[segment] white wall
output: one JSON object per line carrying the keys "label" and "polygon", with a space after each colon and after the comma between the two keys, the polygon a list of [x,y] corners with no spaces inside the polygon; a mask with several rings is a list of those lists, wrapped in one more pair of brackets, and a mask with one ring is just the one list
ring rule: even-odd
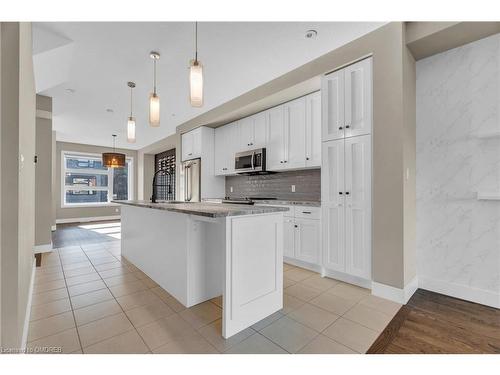
{"label": "white wall", "polygon": [[496,190],[500,194],[500,137],[479,140],[476,133],[500,130],[499,112],[500,98],[500,33],[464,46],[421,60],[417,62],[417,236],[418,274],[421,287],[481,303],[500,307],[500,201],[489,200],[477,201],[477,191]]}

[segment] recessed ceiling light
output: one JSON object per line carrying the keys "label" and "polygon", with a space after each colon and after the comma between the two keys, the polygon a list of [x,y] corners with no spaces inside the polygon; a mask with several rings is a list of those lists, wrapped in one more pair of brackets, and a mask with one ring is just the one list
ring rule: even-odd
{"label": "recessed ceiling light", "polygon": [[71,94],[75,93],[75,89],[70,88],[66,88],[68,89],[65,89],[66,93]]}
{"label": "recessed ceiling light", "polygon": [[307,31],[306,30],[305,37],[308,39],[312,39],[316,38],[318,33],[317,32],[317,31],[312,29]]}

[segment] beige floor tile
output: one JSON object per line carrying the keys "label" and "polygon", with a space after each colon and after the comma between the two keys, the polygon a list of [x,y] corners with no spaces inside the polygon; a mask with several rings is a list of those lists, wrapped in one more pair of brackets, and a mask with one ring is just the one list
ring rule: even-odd
{"label": "beige floor tile", "polygon": [[61,266],[46,266],[42,265],[42,266],[37,268],[35,272],[36,275],[47,275],[57,273],[61,273],[63,269],[62,268]]}
{"label": "beige floor tile", "polygon": [[251,328],[257,331],[259,331],[266,327],[275,321],[279,319],[285,315],[282,312],[278,311],[274,313],[265,318],[251,326]]}
{"label": "beige floor tile", "polygon": [[291,265],[292,264],[283,263],[283,270],[284,272],[292,269],[296,268],[295,266]]}
{"label": "beige floor tile", "polygon": [[308,302],[314,305],[338,315],[342,315],[352,308],[356,304],[356,300],[348,299],[327,293],[324,293]]}
{"label": "beige floor tile", "polygon": [[108,287],[110,287],[127,283],[136,281],[138,280],[134,275],[133,273],[128,273],[106,278],[103,280]]}
{"label": "beige floor tile", "polygon": [[94,267],[98,272],[112,269],[121,268],[123,267],[123,264],[117,260],[115,260],[114,262],[96,265]]}
{"label": "beige floor tile", "polygon": [[340,317],[339,316],[317,307],[308,303],[307,303],[302,306],[296,310],[292,311],[288,316],[296,321],[305,325],[319,332],[321,332],[329,326],[336,320]]}
{"label": "beige floor tile", "polygon": [[326,277],[322,277],[318,274],[304,280],[300,282],[302,284],[313,288],[319,290],[323,292],[339,284],[339,281]]}
{"label": "beige floor tile", "polygon": [[64,272],[65,272],[69,270],[73,270],[77,269],[86,268],[92,266],[91,262],[87,260],[81,262],[69,264],[63,264],[63,268]]}
{"label": "beige floor tile", "polygon": [[199,333],[195,332],[192,336],[188,336],[175,339],[153,350],[153,353],[160,354],[217,354],[218,352],[206,339],[202,337]]}
{"label": "beige floor tile", "polygon": [[140,291],[141,291],[149,289],[139,280],[138,280],[126,283],[117,285],[110,287],[109,288],[112,293],[116,298],[127,295],[139,292]]}
{"label": "beige floor tile", "polygon": [[363,305],[357,304],[351,309],[342,316],[350,320],[358,323],[365,326],[378,332],[382,332],[383,330],[392,319],[392,316],[385,314],[373,309]]}
{"label": "beige floor tile", "polygon": [[341,317],[323,332],[323,334],[329,337],[337,342],[346,346],[360,353],[365,353],[378,336],[378,333],[361,325]]}
{"label": "beige floor tile", "polygon": [[265,337],[258,333],[252,335],[246,339],[230,348],[224,353],[231,354],[288,354],[285,350],[274,343]]}
{"label": "beige floor tile", "polygon": [[52,290],[64,288],[66,287],[66,284],[64,279],[58,279],[60,280],[55,280],[42,283],[36,283],[33,288],[33,294],[38,294],[44,292],[46,292]]}
{"label": "beige floor tile", "polygon": [[133,272],[134,276],[138,279],[141,280],[149,278],[144,272],[140,271],[137,271]]}
{"label": "beige floor tile", "polygon": [[150,349],[155,349],[167,343],[180,338],[193,335],[196,331],[184,320],[177,314],[164,318],[163,318],[151,323],[137,328],[137,330]]}
{"label": "beige floor tile", "polygon": [[47,282],[56,280],[60,280],[64,279],[64,275],[62,271],[60,272],[48,274],[42,275],[44,274],[39,274],[35,273],[35,285],[37,284],[41,284]]}
{"label": "beige floor tile", "polygon": [[132,325],[124,313],[114,315],[104,318],[79,327],[77,327],[82,345],[85,351],[86,347],[96,343],[133,329]]}
{"label": "beige floor tile", "polygon": [[79,268],[64,271],[64,275],[66,278],[70,278],[83,275],[95,273],[96,272],[93,266],[89,265],[91,266],[87,266]]}
{"label": "beige floor tile", "polygon": [[347,299],[351,299],[357,302],[371,293],[368,289],[363,288],[350,284],[340,282],[339,284],[330,289],[328,289],[326,293],[333,294]]}
{"label": "beige floor tile", "polygon": [[298,282],[289,279],[285,277],[283,279],[283,288],[287,288],[297,283]]}
{"label": "beige floor tile", "polygon": [[221,318],[222,314],[222,309],[211,302],[207,301],[184,310],[178,314],[184,319],[192,326],[196,329],[200,328],[215,321],[216,320]]}
{"label": "beige floor tile", "polygon": [[106,270],[99,271],[99,275],[100,274],[102,278],[109,278],[121,275],[127,274],[131,272],[127,267],[121,266],[119,267],[118,267]]}
{"label": "beige floor tile", "polygon": [[29,326],[29,330],[28,341],[32,341],[37,340],[46,336],[50,336],[68,329],[75,327],[75,324],[72,311],[68,311],[63,313],[46,318],[30,322]]}
{"label": "beige floor tile", "polygon": [[305,269],[299,268],[295,268],[284,272],[284,277],[296,282],[301,281],[316,274],[316,273]]}
{"label": "beige floor tile", "polygon": [[363,305],[386,314],[392,317],[398,312],[402,305],[386,299],[371,295],[369,295],[361,300],[359,303]]}
{"label": "beige floor tile", "polygon": [[283,296],[283,308],[280,312],[284,314],[287,314],[298,308],[303,305],[306,302],[290,295],[284,293]]}
{"label": "beige floor tile", "polygon": [[165,317],[175,314],[175,312],[162,301],[159,298],[157,301],[148,305],[136,307],[125,312],[132,324],[136,327],[139,327]]}
{"label": "beige floor tile", "polygon": [[143,354],[149,352],[148,348],[140,336],[135,330],[132,330],[110,338],[93,345],[84,348],[84,352],[90,354]]}
{"label": "beige floor tile", "polygon": [[113,295],[111,293],[108,289],[103,289],[95,291],[76,296],[70,298],[74,309],[78,309],[87,306],[95,304],[101,302],[109,300],[114,299]]}
{"label": "beige floor tile", "polygon": [[54,301],[66,298],[68,298],[68,293],[66,288],[62,288],[54,290],[53,290],[46,292],[40,293],[32,296],[32,306],[43,304]]}
{"label": "beige floor tile", "polygon": [[105,317],[117,314],[122,312],[120,305],[113,299],[88,306],[78,309],[74,310],[74,314],[77,326],[80,326]]}
{"label": "beige floor tile", "polygon": [[117,297],[118,302],[125,311],[141,306],[148,305],[155,303],[162,302],[160,298],[149,290],[145,290],[130,294],[121,297]]}
{"label": "beige floor tile", "polygon": [[217,296],[219,297],[212,298],[210,301],[216,305],[221,308],[223,308],[223,301],[222,296]]}
{"label": "beige floor tile", "polygon": [[34,321],[40,319],[46,318],[51,316],[60,314],[64,312],[71,311],[71,306],[69,298],[65,298],[58,300],[54,301],[43,304],[32,306],[30,314],[30,321]]}
{"label": "beige floor tile", "polygon": [[94,266],[102,264],[111,263],[115,262],[116,260],[116,258],[110,255],[110,256],[95,258],[96,259],[91,259],[91,261]]}
{"label": "beige floor tile", "polygon": [[214,322],[201,328],[198,332],[219,351],[224,352],[253,334],[255,334],[255,332],[252,328],[248,328],[234,335],[227,339],[222,337],[222,321],[223,320],[219,319]]}
{"label": "beige floor tile", "polygon": [[298,283],[296,284],[291,286],[285,289],[284,288],[284,293],[300,299],[304,301],[308,301],[319,295],[322,292],[318,290],[301,284],[302,283]]}
{"label": "beige floor tile", "polygon": [[315,338],[297,353],[304,354],[356,354],[358,353],[349,348],[323,335],[319,335]]}
{"label": "beige floor tile", "polygon": [[150,291],[157,295],[160,299],[164,302],[172,309],[176,312],[184,311],[187,308],[183,305],[167,292],[163,289],[160,287],[156,287],[151,289],[150,290]]}
{"label": "beige floor tile", "polygon": [[53,335],[48,336],[32,341],[27,344],[28,351],[29,354],[46,353],[53,353],[57,354],[62,353],[71,353],[76,351],[81,350],[80,344],[77,332],[75,328],[72,328]]}
{"label": "beige floor tile", "polygon": [[66,282],[68,286],[69,287],[75,285],[81,284],[93,281],[100,280],[101,278],[98,273],[94,271],[94,272],[72,277],[66,277]]}
{"label": "beige floor tile", "polygon": [[97,280],[91,282],[75,285],[68,287],[68,291],[71,297],[79,295],[106,288],[106,286],[102,280]]}
{"label": "beige floor tile", "polygon": [[319,334],[310,328],[285,316],[285,317],[279,319],[259,332],[290,353],[295,353],[311,341]]}
{"label": "beige floor tile", "polygon": [[[153,288],[158,287],[158,284],[151,279],[152,278],[147,277],[143,279],[140,280],[149,288]],[[134,273],[134,274],[135,275],[137,272]]]}

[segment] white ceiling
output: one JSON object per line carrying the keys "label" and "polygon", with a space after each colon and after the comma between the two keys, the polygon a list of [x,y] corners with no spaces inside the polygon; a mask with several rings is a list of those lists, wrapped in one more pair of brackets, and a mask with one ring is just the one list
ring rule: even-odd
{"label": "white ceiling", "polygon": [[[199,22],[199,59],[204,64],[205,103],[203,108],[191,108],[188,101],[188,63],[194,52],[194,24],[183,22],[146,23],[130,22],[78,23],[35,23],[33,27],[35,76],[38,93],[53,97],[53,126],[57,133],[57,140],[107,146],[112,145],[111,134],[118,134],[117,147],[139,149],[174,133],[177,126],[188,120],[271,80],[383,25],[375,22],[332,22],[326,23],[310,22],[246,22]],[[148,53],[155,49],[162,54],[158,64],[158,91],[161,101],[161,127],[151,128],[147,124],[148,108],[148,95],[152,88],[152,63]],[[126,143],[126,121],[129,111],[129,91],[126,81],[135,81],[137,86],[134,92],[134,113],[137,123],[137,142],[133,144]],[[317,39],[305,39],[305,32],[308,28],[318,30]],[[109,108],[113,109],[113,114],[105,111]],[[68,93],[66,89],[72,89],[75,93]]]}

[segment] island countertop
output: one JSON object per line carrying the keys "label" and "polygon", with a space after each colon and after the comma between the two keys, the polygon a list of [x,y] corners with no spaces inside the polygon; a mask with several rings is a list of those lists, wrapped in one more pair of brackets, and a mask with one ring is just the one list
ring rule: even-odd
{"label": "island countertop", "polygon": [[288,207],[266,206],[243,205],[235,204],[196,202],[187,202],[169,203],[163,202],[153,203],[149,201],[139,200],[113,200],[112,202],[114,203],[139,207],[170,211],[186,214],[202,216],[214,218],[221,217],[247,215],[289,211]]}

